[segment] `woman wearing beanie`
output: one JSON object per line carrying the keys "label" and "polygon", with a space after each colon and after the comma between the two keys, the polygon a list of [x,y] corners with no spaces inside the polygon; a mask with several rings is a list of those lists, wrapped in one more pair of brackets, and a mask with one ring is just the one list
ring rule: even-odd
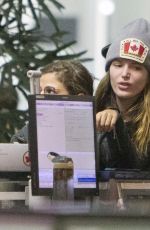
{"label": "woman wearing beanie", "polygon": [[140,18],[130,23],[123,28],[120,33],[110,46],[107,46],[108,51],[106,55],[106,75],[100,82],[96,91],[96,105],[97,115],[96,115],[98,134],[98,144],[100,163],[100,168],[103,169],[109,168],[126,169],[135,169],[146,170],[150,169],[150,23],[144,19]]}

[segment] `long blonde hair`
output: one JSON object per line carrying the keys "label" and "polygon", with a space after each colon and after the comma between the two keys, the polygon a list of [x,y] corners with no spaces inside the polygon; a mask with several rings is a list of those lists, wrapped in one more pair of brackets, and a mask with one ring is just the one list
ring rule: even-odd
{"label": "long blonde hair", "polygon": [[[132,140],[136,147],[139,157],[147,156],[147,149],[150,144],[150,77],[144,90],[142,91],[140,96],[136,102],[128,111],[128,115],[133,123],[133,127],[135,127],[133,130],[132,136]],[[96,102],[96,111],[98,112],[103,110],[109,106],[117,106],[115,96],[112,89],[110,82],[109,74],[108,72],[100,82],[98,86],[95,94]]]}

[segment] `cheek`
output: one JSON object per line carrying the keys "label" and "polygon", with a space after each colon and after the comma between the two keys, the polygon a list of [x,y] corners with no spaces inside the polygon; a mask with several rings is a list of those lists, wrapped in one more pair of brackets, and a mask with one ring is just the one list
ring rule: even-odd
{"label": "cheek", "polygon": [[113,89],[116,85],[116,81],[117,82],[118,75],[120,75],[119,71],[116,70],[116,68],[115,70],[113,66],[110,66],[110,70],[109,74],[110,78],[110,82]]}
{"label": "cheek", "polygon": [[133,75],[133,80],[134,90],[138,93],[139,91],[139,93],[145,88],[148,83],[149,85],[149,74],[148,72],[144,67],[143,71],[136,73],[138,74]]}
{"label": "cheek", "polygon": [[133,81],[133,82],[135,86],[136,87],[143,90],[148,83],[149,77],[147,72],[143,72],[140,74],[136,76],[138,77],[134,76]]}
{"label": "cheek", "polygon": [[133,84],[134,90],[138,93],[140,93],[145,87],[148,83],[149,82],[145,79],[141,79],[136,81],[135,80],[134,86]]}
{"label": "cheek", "polygon": [[111,75],[110,79],[110,83],[113,90],[114,92],[117,86],[117,80],[116,82],[117,78],[117,77],[113,75]]}

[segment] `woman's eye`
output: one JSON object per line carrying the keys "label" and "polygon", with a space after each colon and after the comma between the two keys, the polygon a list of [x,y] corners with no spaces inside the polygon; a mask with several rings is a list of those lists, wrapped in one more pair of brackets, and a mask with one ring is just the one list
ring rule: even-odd
{"label": "woman's eye", "polygon": [[123,65],[121,63],[117,62],[113,64],[113,65],[117,67],[121,67]]}
{"label": "woman's eye", "polygon": [[136,66],[135,64],[134,69],[137,70],[141,70],[141,66]]}
{"label": "woman's eye", "polygon": [[55,89],[56,88],[48,86],[44,88],[44,93],[47,94],[56,94]]}

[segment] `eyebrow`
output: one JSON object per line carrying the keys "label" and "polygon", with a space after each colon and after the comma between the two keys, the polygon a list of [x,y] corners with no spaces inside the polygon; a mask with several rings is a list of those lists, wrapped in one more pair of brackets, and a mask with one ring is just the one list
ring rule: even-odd
{"label": "eyebrow", "polygon": [[[49,87],[53,89],[57,90],[59,89],[57,89],[53,86],[49,85],[45,85],[44,89],[47,87]],[[41,85],[40,87],[42,88]]]}
{"label": "eyebrow", "polygon": [[139,65],[142,66],[142,63],[137,62],[133,60],[123,58],[120,58],[116,59],[112,62],[123,62],[127,60],[130,61],[128,62],[135,65]]}

